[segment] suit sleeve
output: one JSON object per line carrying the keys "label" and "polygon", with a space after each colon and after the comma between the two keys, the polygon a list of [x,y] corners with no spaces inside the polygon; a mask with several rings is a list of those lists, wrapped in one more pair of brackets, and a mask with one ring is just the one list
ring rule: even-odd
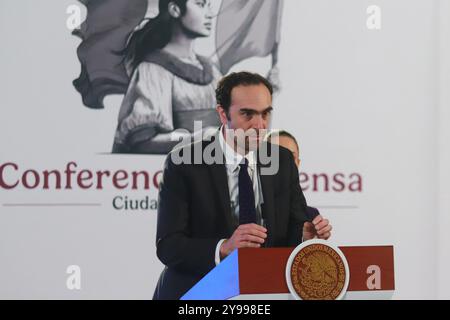
{"label": "suit sleeve", "polygon": [[191,237],[189,228],[190,218],[189,201],[189,185],[183,170],[183,165],[175,165],[171,160],[170,154],[166,161],[162,182],[160,183],[157,229],[157,254],[160,261],[169,267],[175,268],[181,271],[201,275],[205,274],[215,267],[215,255],[216,247],[221,238],[195,238]]}
{"label": "suit sleeve", "polygon": [[298,169],[292,155],[289,151],[288,156],[289,171],[290,177],[290,189],[291,193],[290,198],[290,212],[288,234],[288,246],[296,246],[302,242],[302,232],[304,223],[309,220],[307,217],[307,205],[306,200],[300,186]]}

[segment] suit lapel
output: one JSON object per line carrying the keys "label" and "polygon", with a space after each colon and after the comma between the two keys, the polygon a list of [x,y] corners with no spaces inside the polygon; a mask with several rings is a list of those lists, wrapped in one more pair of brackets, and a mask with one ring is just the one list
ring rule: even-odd
{"label": "suit lapel", "polygon": [[261,174],[261,168],[269,167],[273,164],[271,162],[267,163],[263,163],[261,160],[261,155],[272,157],[272,149],[270,143],[263,143],[259,148],[257,155],[257,159],[258,171],[260,177],[264,203],[261,205],[262,216],[265,220],[268,231],[268,235],[267,246],[273,246],[276,240],[274,235],[276,228],[276,215],[275,192],[275,187],[276,189],[275,180],[275,174]]}
{"label": "suit lapel", "polygon": [[231,235],[233,231],[233,223],[231,209],[231,204],[229,192],[226,168],[224,164],[214,164],[210,166],[210,170],[215,187],[215,191],[217,195],[219,201],[219,205],[225,218],[227,225],[227,229]]}
{"label": "suit lapel", "polygon": [[213,138],[213,141],[210,143],[217,144],[214,146],[214,150],[219,153],[218,157],[222,158],[222,163],[215,163],[208,166],[210,170],[212,180],[214,184],[215,188],[216,195],[219,202],[219,206],[225,218],[226,224],[226,228],[230,236],[234,232],[233,221],[231,210],[231,203],[228,184],[228,179],[226,169],[224,156],[221,147],[220,148],[218,134],[220,134],[220,129]]}
{"label": "suit lapel", "polygon": [[263,203],[261,206],[262,216],[265,220],[268,231],[268,235],[267,246],[271,246],[273,244],[274,240],[273,234],[272,234],[275,229],[275,214],[274,191],[274,175],[261,175],[261,167],[262,166],[258,165],[258,172],[260,176],[262,192],[263,194]]}

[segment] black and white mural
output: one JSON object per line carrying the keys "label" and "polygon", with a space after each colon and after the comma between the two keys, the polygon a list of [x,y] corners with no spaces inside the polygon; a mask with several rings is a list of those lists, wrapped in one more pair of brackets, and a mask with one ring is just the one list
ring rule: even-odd
{"label": "black and white mural", "polygon": [[[80,76],[73,83],[82,96],[84,105],[90,108],[103,108],[103,97],[112,94],[125,94],[120,109],[112,150],[113,153],[166,154],[179,142],[171,133],[183,129],[177,136],[194,134],[194,121],[201,121],[203,130],[219,127],[219,119],[215,107],[215,88],[219,79],[228,72],[235,64],[252,57],[272,56],[271,70],[259,70],[260,73],[267,74],[277,87],[277,68],[283,0],[107,0],[102,2],[85,0],[84,4],[87,8],[87,17],[81,29],[74,33],[83,40],[78,49],[78,56],[82,67]],[[200,38],[215,37],[214,45],[208,55],[196,53],[196,43]]]}

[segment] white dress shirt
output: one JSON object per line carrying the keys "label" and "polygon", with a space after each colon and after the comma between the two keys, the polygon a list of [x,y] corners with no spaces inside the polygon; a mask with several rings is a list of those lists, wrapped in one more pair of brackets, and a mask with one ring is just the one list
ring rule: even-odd
{"label": "white dress shirt", "polygon": [[[231,206],[231,211],[239,221],[239,174],[240,166],[245,156],[235,152],[233,148],[226,142],[223,133],[223,126],[219,135],[219,142],[224,154],[225,162]],[[264,221],[261,215],[261,205],[263,202],[263,197],[261,183],[257,167],[256,153],[252,151],[248,153],[245,157],[248,161],[248,173],[253,183],[253,187],[255,198],[255,205],[257,217],[262,223],[264,226]],[[217,266],[220,262],[220,248],[222,244],[226,239],[222,239],[217,245],[215,253],[215,262]]]}

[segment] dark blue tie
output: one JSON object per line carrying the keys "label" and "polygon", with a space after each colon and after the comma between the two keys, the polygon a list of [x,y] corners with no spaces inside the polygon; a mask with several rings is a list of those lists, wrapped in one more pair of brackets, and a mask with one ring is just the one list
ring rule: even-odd
{"label": "dark blue tie", "polygon": [[244,158],[244,163],[240,164],[239,179],[238,183],[239,185],[239,225],[245,224],[256,223],[256,218],[255,199],[252,181],[248,173],[248,160]]}

